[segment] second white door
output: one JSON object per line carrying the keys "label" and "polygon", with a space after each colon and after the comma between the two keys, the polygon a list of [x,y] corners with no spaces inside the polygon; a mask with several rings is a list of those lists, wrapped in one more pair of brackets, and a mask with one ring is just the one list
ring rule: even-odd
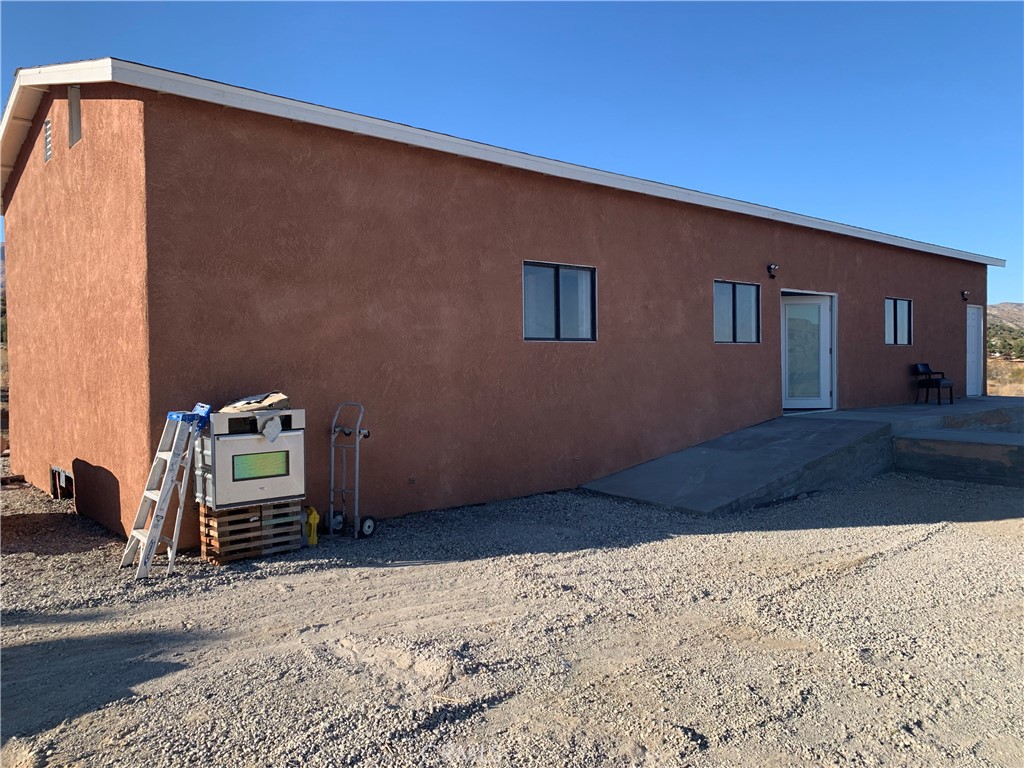
{"label": "second white door", "polygon": [[976,305],[967,305],[967,346],[966,393],[968,397],[980,396],[983,392],[984,366],[983,352],[984,344],[984,307]]}

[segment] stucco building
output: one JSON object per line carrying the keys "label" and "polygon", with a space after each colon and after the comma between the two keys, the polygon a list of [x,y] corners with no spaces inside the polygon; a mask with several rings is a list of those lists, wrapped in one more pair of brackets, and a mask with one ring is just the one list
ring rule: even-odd
{"label": "stucco building", "polygon": [[[53,466],[73,473],[79,509],[118,531],[131,523],[166,411],[278,388],[307,410],[307,472],[310,503],[327,501],[328,425],[337,401],[362,400],[374,438],[364,448],[363,508],[378,517],[564,488],[779,415],[787,408],[850,408],[912,401],[911,363],[926,361],[955,379],[957,398],[984,393],[983,324],[987,266],[1004,263],[997,259],[528,155],[114,59],[20,70],[2,119],[2,164],[9,297],[12,469],[45,489]],[[196,542],[186,520],[181,544]]]}

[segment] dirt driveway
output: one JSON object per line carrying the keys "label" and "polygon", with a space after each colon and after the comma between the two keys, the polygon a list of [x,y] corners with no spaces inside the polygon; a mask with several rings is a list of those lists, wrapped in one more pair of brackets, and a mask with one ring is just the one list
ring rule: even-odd
{"label": "dirt driveway", "polygon": [[117,566],[123,543],[31,490],[3,491],[2,755],[4,768],[16,766],[600,766],[1024,766],[1024,585],[1022,581],[1022,499],[1018,490],[888,475],[851,488],[719,520],[695,519],[671,511],[580,493],[560,493],[410,517],[382,525],[374,538],[356,544],[346,539],[278,558],[217,568],[183,555],[179,574],[138,583]]}

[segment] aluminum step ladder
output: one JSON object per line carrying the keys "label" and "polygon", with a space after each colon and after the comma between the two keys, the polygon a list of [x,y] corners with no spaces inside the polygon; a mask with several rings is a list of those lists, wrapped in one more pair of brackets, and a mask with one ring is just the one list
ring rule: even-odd
{"label": "aluminum step ladder", "polygon": [[[172,574],[173,570],[194,446],[197,437],[209,421],[211,406],[199,403],[191,412],[173,411],[168,413],[167,420],[155,454],[151,469],[121,563],[122,568],[131,565],[139,551],[139,562],[136,579],[148,577],[155,551],[161,542],[167,545],[168,564],[167,575]],[[172,538],[163,536],[162,531],[173,489],[177,491],[178,507]]]}

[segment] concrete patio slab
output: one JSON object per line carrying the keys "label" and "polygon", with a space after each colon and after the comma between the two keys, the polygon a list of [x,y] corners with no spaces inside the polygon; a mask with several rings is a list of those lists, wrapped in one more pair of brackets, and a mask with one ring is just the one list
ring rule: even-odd
{"label": "concrete patio slab", "polygon": [[800,412],[786,415],[791,418],[882,422],[889,423],[893,429],[893,435],[921,429],[946,428],[1024,432],[1024,397],[978,397],[957,400],[952,405],[920,404],[910,404],[838,411]]}

